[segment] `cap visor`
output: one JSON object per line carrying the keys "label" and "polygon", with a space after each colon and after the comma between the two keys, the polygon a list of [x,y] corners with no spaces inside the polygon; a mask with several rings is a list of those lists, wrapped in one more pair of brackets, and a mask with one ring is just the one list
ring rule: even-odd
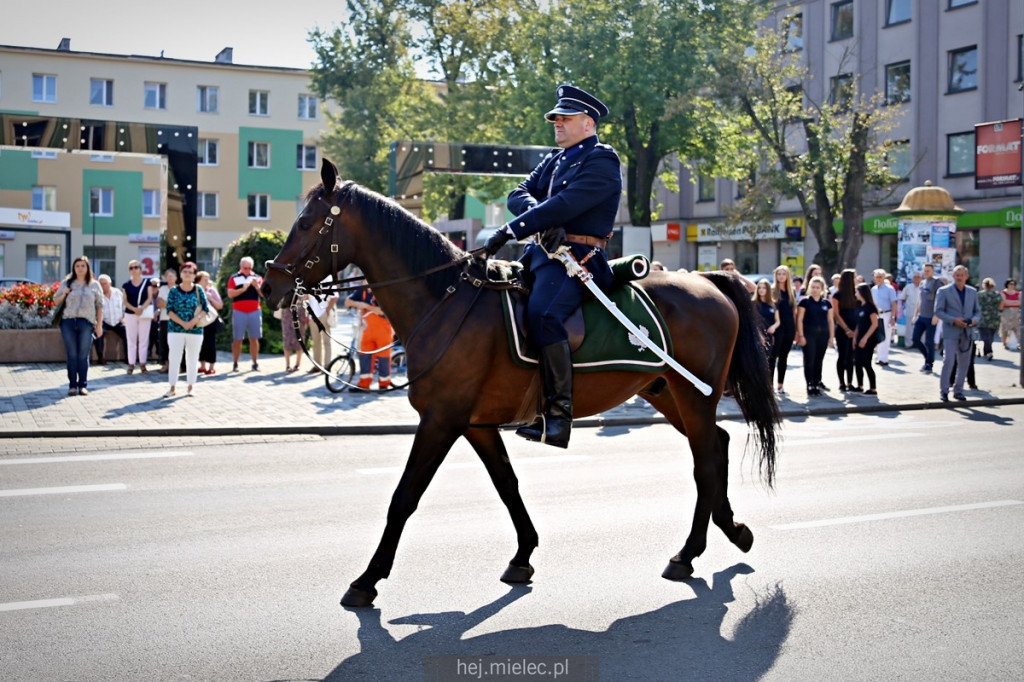
{"label": "cap visor", "polygon": [[556,107],[545,114],[545,119],[550,122],[554,120],[554,117],[558,115],[568,116],[581,115],[583,112],[565,107]]}

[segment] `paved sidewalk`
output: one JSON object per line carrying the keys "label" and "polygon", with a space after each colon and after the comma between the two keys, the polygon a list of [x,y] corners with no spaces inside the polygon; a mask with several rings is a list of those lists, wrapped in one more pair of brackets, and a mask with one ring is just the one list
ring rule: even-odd
{"label": "paved sidewalk", "polygon": [[[251,371],[248,356],[243,354],[240,372],[230,372],[230,355],[221,352],[217,375],[200,377],[194,398],[185,397],[185,377],[179,378],[178,397],[164,400],[168,379],[151,364],[149,373],[126,375],[126,366],[120,363],[91,367],[88,397],[68,397],[64,364],[0,364],[0,442],[18,439],[142,436],[255,436],[413,433],[418,419],[403,390],[381,395],[331,394],[325,387],[322,376],[285,372],[281,356],[260,358],[260,371]],[[826,356],[824,381],[831,391],[820,397],[809,398],[804,390],[800,351],[792,352],[786,382],[787,394],[779,400],[783,414],[788,418],[825,414],[921,409],[943,409],[1024,403],[1024,392],[1019,385],[1018,355],[997,344],[993,362],[976,357],[977,390],[966,390],[968,402],[939,403],[938,374],[921,374],[921,354],[894,348],[888,368],[876,366],[879,396],[839,392],[833,350]],[[636,399],[595,417],[577,420],[576,427],[635,425],[665,421],[642,400]],[[735,401],[725,397],[718,409],[721,419],[742,419]]]}

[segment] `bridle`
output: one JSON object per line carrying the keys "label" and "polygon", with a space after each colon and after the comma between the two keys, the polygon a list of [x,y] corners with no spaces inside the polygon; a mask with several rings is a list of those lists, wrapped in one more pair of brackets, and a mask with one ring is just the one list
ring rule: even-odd
{"label": "bridle", "polygon": [[[478,278],[468,273],[469,265],[482,248],[468,252],[462,257],[415,274],[376,282],[368,282],[361,276],[338,279],[341,268],[338,259],[340,253],[337,220],[342,211],[341,205],[356,183],[347,180],[339,187],[333,202],[321,196],[317,199],[329,205],[329,213],[317,232],[316,240],[291,263],[280,264],[275,260],[264,263],[267,269],[283,273],[294,280],[292,300],[289,306],[292,313],[292,324],[303,352],[313,364],[326,374],[326,368],[318,365],[310,355],[300,331],[298,310],[308,293],[319,300],[333,293],[339,294],[364,288],[377,289],[403,282],[419,279],[460,265],[464,268],[456,283],[448,286],[445,293],[416,325],[405,341],[405,347],[439,308],[453,296],[460,281],[468,281],[475,287],[476,293],[453,332],[436,357],[414,377],[401,386],[393,386],[378,393],[404,388],[431,370],[444,354],[484,288],[515,288],[519,285]],[[310,288],[306,287],[304,275],[321,262],[320,252],[326,240],[330,240],[331,266],[330,283],[322,282]],[[327,333],[325,326],[307,306],[307,313],[322,333]],[[392,344],[373,352],[390,348]]]}

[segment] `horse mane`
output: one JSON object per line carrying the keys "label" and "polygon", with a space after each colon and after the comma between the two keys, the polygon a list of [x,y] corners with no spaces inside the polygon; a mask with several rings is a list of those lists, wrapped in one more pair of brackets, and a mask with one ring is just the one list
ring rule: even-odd
{"label": "horse mane", "polygon": [[[464,258],[467,254],[439,231],[392,200],[353,182],[342,184],[343,197],[338,205],[344,210],[354,209],[366,228],[382,236],[389,247],[414,275]],[[425,276],[423,280],[432,294],[440,298],[459,275],[459,268],[451,268]],[[306,195],[322,197],[324,193],[323,185],[317,185]]]}

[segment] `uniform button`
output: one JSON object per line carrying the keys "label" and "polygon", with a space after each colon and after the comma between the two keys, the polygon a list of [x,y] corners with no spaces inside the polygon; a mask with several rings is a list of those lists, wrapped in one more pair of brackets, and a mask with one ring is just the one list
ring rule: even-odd
{"label": "uniform button", "polygon": [[521,227],[525,227],[526,225],[526,223],[522,221],[521,220],[520,225]]}
{"label": "uniform button", "polygon": [[563,185],[567,184],[567,181],[563,180],[562,183]]}

